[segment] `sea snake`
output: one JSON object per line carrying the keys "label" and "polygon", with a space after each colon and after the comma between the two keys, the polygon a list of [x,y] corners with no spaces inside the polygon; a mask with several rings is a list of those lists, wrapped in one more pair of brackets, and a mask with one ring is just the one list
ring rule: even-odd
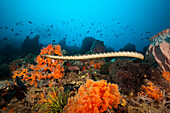
{"label": "sea snake", "polygon": [[126,52],[122,51],[124,52],[113,52],[101,53],[93,54],[83,55],[69,56],[60,56],[46,55],[46,54],[41,56],[50,58],[54,59],[67,60],[80,60],[95,59],[99,58],[114,57],[131,57],[138,58],[142,60],[144,59],[144,57],[141,53],[133,52]]}

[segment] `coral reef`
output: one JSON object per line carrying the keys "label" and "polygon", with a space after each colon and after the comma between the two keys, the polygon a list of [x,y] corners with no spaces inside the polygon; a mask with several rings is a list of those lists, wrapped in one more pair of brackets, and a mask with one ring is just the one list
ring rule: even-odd
{"label": "coral reef", "polygon": [[[148,112],[170,112],[170,73],[167,71],[160,71],[156,68],[153,68],[153,66],[146,63],[141,63],[141,60],[132,60],[125,58],[117,59],[110,61],[102,58],[113,56],[122,56],[133,55],[135,57],[142,59],[144,58],[142,54],[131,52],[117,52],[96,54],[80,56],[63,56],[63,51],[61,51],[61,46],[51,44],[41,50],[40,55],[36,56],[32,55],[33,54],[28,55],[24,58],[12,61],[9,66],[9,69],[13,72],[12,75],[13,81],[8,81],[10,80],[0,82],[0,112],[8,112],[12,113],[21,112],[29,112],[27,113],[36,112],[52,112],[63,113],[61,112],[70,113],[68,112],[74,113],[78,112],[85,113],[83,112],[90,113],[94,112],[97,113],[124,113],[131,112],[135,113],[137,112],[141,113]],[[60,59],[53,59],[54,56]],[[43,55],[48,55],[51,57],[46,57]],[[78,60],[81,56],[83,60]],[[97,57],[101,59],[92,59]]]}

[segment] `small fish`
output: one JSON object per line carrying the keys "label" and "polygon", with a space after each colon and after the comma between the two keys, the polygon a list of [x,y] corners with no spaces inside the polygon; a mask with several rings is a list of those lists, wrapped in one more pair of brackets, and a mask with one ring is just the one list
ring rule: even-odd
{"label": "small fish", "polygon": [[0,27],[0,29],[3,29],[3,27]]}
{"label": "small fish", "polygon": [[117,24],[120,24],[120,22],[117,22]]}
{"label": "small fish", "polygon": [[15,29],[11,29],[12,33],[14,30]]}
{"label": "small fish", "polygon": [[146,39],[149,39],[149,37],[146,37]]}
{"label": "small fish", "polygon": [[73,38],[73,43],[75,41]]}
{"label": "small fish", "polygon": [[19,33],[15,33],[15,36],[21,35]]}
{"label": "small fish", "polygon": [[71,19],[71,22],[76,21],[73,19]]}
{"label": "small fish", "polygon": [[31,20],[30,22],[29,20],[28,23],[32,24]]}
{"label": "small fish", "polygon": [[140,40],[145,40],[143,38]]}
{"label": "small fish", "polygon": [[55,40],[52,41],[55,42]]}
{"label": "small fish", "polygon": [[8,27],[5,27],[5,29],[8,29]]}
{"label": "small fish", "polygon": [[33,32],[30,32],[30,34],[33,34]]}
{"label": "small fish", "polygon": [[89,31],[86,32],[89,33]]}
{"label": "small fish", "polygon": [[125,99],[122,99],[121,105],[124,107],[126,104],[126,103]]}

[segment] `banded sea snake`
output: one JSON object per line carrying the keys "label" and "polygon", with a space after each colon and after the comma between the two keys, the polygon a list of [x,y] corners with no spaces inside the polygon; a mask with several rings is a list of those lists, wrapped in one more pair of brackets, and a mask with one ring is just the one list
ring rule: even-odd
{"label": "banded sea snake", "polygon": [[80,60],[95,59],[99,58],[114,57],[131,57],[138,58],[142,60],[144,59],[144,57],[141,53],[133,52],[126,52],[122,51],[124,52],[115,52],[101,53],[93,54],[83,55],[69,56],[60,56],[46,55],[41,55],[41,56],[54,59],[67,60]]}

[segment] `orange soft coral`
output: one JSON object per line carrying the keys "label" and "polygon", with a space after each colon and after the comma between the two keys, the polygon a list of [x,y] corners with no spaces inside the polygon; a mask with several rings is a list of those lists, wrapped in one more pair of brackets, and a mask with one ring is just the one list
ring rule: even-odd
{"label": "orange soft coral", "polygon": [[170,73],[167,71],[163,71],[162,74],[163,78],[165,78],[170,84]]}
{"label": "orange soft coral", "polygon": [[70,98],[69,97],[67,106],[65,106],[64,111],[66,113],[100,113],[108,110],[109,107],[111,109],[112,107],[117,108],[117,107],[120,102],[120,94],[118,90],[118,86],[115,84],[108,83],[104,80],[98,81],[94,82],[96,81],[90,80],[88,79],[85,84],[85,85],[80,86],[79,91],[78,89],[78,94],[73,97]]}
{"label": "orange soft coral", "polygon": [[35,65],[29,65],[29,68],[33,71],[30,71],[28,72],[29,69],[23,69],[20,71],[15,71],[14,74],[13,78],[15,79],[17,75],[19,77],[24,81],[28,83],[27,84],[31,86],[34,85],[36,88],[38,85],[38,81],[42,80],[42,79],[46,80],[44,79],[58,79],[62,77],[63,77],[64,73],[64,70],[62,66],[62,60],[54,60],[53,62],[51,58],[45,58],[41,56],[39,56],[41,55],[44,54],[54,55],[55,54],[62,55],[61,48],[61,46],[57,45],[56,46],[52,46],[52,45],[53,44],[49,45],[45,48],[42,49],[40,54],[38,55],[36,59],[37,65],[33,66]]}
{"label": "orange soft coral", "polygon": [[152,98],[157,101],[160,102],[158,101],[163,100],[163,94],[159,88],[155,86],[154,85],[151,81],[150,83],[149,81],[148,86],[146,86],[142,85],[141,88],[142,91],[139,93],[138,94],[146,95],[147,97]]}

